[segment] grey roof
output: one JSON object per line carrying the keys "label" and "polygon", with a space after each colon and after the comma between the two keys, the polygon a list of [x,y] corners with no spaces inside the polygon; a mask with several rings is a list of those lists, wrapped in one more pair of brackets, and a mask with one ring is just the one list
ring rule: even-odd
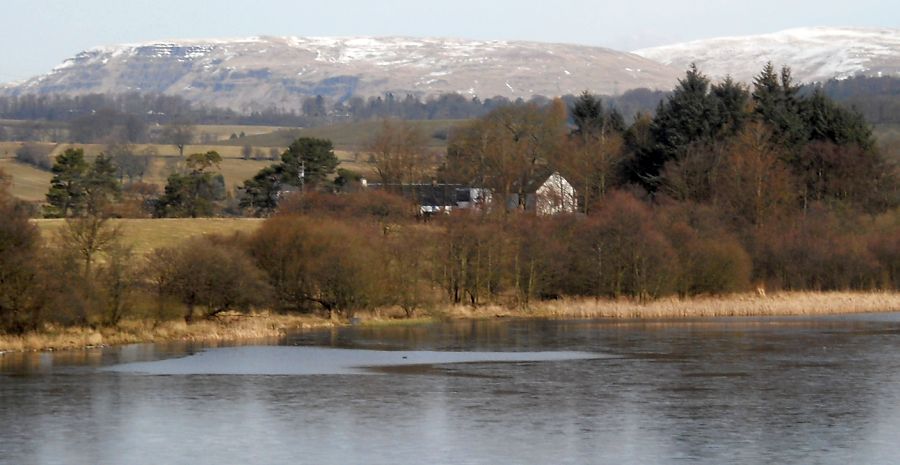
{"label": "grey roof", "polygon": [[416,202],[420,206],[443,207],[455,207],[459,201],[469,201],[469,187],[459,184],[385,184],[369,183],[369,188],[382,190],[405,197]]}

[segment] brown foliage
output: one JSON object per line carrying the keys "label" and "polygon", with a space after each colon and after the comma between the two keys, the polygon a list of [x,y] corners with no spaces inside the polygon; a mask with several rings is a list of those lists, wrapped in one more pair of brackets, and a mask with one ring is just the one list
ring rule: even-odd
{"label": "brown foliage", "polygon": [[714,185],[715,199],[718,204],[742,225],[761,226],[779,216],[794,203],[793,182],[788,168],[782,161],[784,154],[774,138],[770,129],[759,123],[748,124],[725,148],[727,156]]}
{"label": "brown foliage", "polygon": [[7,176],[0,170],[0,330],[19,332],[35,327],[39,322],[39,309],[37,305],[38,270],[35,263],[39,252],[40,238],[38,231],[28,220],[24,212],[7,192]]}
{"label": "brown foliage", "polygon": [[566,141],[552,159],[552,163],[566,179],[570,181],[579,194],[581,211],[587,214],[595,203],[601,201],[612,188],[619,186],[622,182],[620,175],[625,154],[623,137],[613,133],[596,137],[590,134],[576,136]]}
{"label": "brown foliage", "polygon": [[379,233],[363,226],[352,226],[347,223],[329,219],[287,215],[271,218],[251,237],[249,251],[259,267],[267,273],[269,282],[274,290],[278,309],[308,311],[318,308],[324,309],[330,314],[335,311],[352,311],[377,302],[377,283],[383,266],[370,242],[374,238],[381,237]]}
{"label": "brown foliage", "polygon": [[576,236],[579,244],[579,252],[576,257],[589,262],[584,267],[585,277],[593,280],[592,295],[606,295],[616,297],[624,295],[643,299],[669,294],[674,287],[674,273],[677,268],[677,256],[669,241],[660,231],[649,207],[629,194],[615,192],[609,195],[608,200],[583,226],[583,230]]}
{"label": "brown foliage", "polygon": [[434,166],[434,156],[427,151],[428,136],[421,127],[402,120],[384,119],[380,129],[369,142],[366,149],[371,153],[374,160],[376,170],[382,182],[387,184],[400,183],[412,183],[421,182],[429,176]]}
{"label": "brown foliage", "polygon": [[891,169],[877,154],[853,145],[843,146],[828,142],[817,141],[809,144],[804,148],[799,159],[803,199],[808,203],[816,201],[833,201],[848,202],[868,212],[876,212],[883,211],[885,207],[896,203],[898,194],[897,182]]}
{"label": "brown foliage", "polygon": [[877,259],[880,264],[882,278],[881,286],[886,289],[900,289],[900,209],[895,209],[875,219],[868,237],[868,249]]}
{"label": "brown foliage", "polygon": [[381,264],[377,265],[381,270],[378,287],[380,291],[376,297],[382,304],[398,306],[403,309],[408,317],[412,317],[417,309],[432,303],[433,295],[430,279],[431,275],[431,256],[437,236],[431,228],[419,227],[406,227],[374,241],[382,246],[377,257]]}
{"label": "brown foliage", "polygon": [[159,185],[138,181],[127,184],[123,188],[121,199],[119,202],[111,206],[110,213],[111,216],[121,218],[148,218],[152,216],[154,207],[154,201],[160,196],[160,190]]}
{"label": "brown foliage", "polygon": [[507,262],[511,239],[501,223],[494,221],[484,221],[485,217],[458,213],[441,219],[438,223],[439,231],[434,237],[434,258],[436,282],[445,292],[449,300],[454,303],[468,302],[474,306],[490,300],[500,292],[501,281]]}
{"label": "brown foliage", "polygon": [[279,205],[278,215],[304,215],[318,217],[325,216],[337,219],[351,219],[356,221],[373,222],[378,224],[385,228],[389,228],[393,225],[406,223],[414,220],[417,212],[414,204],[403,197],[380,190],[367,190],[336,195],[311,192],[289,196]]}
{"label": "brown foliage", "polygon": [[661,174],[659,190],[663,194],[677,201],[706,202],[711,201],[716,185],[717,177],[720,173],[723,160],[728,155],[723,148],[714,144],[696,142],[683,149],[680,158],[666,163]]}
{"label": "brown foliage", "polygon": [[757,232],[754,238],[755,272],[758,278],[768,281],[771,287],[778,287],[790,290],[858,290],[871,289],[879,287],[881,271],[878,261],[869,248],[864,232],[846,228],[861,219],[843,220],[835,213],[819,206],[814,206],[806,216],[770,225]]}
{"label": "brown foliage", "polygon": [[266,303],[267,288],[264,276],[255,266],[252,260],[238,247],[224,247],[206,238],[194,238],[186,241],[180,245],[171,249],[154,253],[151,257],[151,266],[157,270],[163,270],[167,275],[161,284],[163,293],[176,297],[186,306],[185,320],[189,322],[195,318],[195,310],[200,308],[202,318],[211,318],[223,312],[234,310],[246,311],[255,306]]}
{"label": "brown foliage", "polygon": [[561,102],[556,102],[546,109],[533,105],[502,107],[454,132],[449,143],[447,162],[444,172],[446,180],[491,188],[504,195],[516,192],[520,193],[531,178],[558,153],[567,133],[565,112],[560,110]]}

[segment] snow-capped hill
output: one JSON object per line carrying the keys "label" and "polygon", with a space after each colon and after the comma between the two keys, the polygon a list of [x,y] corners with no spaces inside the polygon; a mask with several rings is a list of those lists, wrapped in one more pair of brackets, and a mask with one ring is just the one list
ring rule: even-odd
{"label": "snow-capped hill", "polygon": [[391,92],[399,96],[410,94],[422,97],[452,92],[485,98],[501,95],[511,98],[576,94],[586,89],[599,93],[613,93],[639,87],[665,89],[673,86],[680,71],[636,55],[598,47],[530,42],[388,37],[382,38],[356,37],[334,38],[312,37],[253,37],[248,39],[167,41],[94,48],[67,60],[47,74],[2,91],[7,94],[48,93],[70,94],[140,92],[179,95],[199,103],[233,108],[242,111],[271,108],[298,108],[303,99],[320,94],[333,100],[353,95],[374,96]]}
{"label": "snow-capped hill", "polygon": [[769,60],[778,68],[784,65],[791,67],[795,79],[802,82],[823,81],[834,78],[845,78],[861,74],[869,76],[893,75],[900,76],[900,29],[837,28],[817,27],[792,29],[770,34],[740,37],[725,37],[637,50],[632,53],[684,70],[693,62],[706,74],[718,78],[728,75],[749,83]]}

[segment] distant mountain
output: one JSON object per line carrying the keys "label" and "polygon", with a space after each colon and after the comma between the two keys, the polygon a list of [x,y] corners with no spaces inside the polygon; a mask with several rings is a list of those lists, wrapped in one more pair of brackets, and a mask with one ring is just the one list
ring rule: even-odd
{"label": "distant mountain", "polygon": [[819,27],[793,29],[775,33],[755,36],[717,38],[638,50],[633,53],[682,70],[694,62],[705,73],[718,79],[727,75],[749,83],[760,71],[769,60],[778,68],[784,65],[791,66],[795,80],[803,82],[824,81],[834,78],[844,78],[857,75],[876,76],[900,76],[900,29],[833,28]]}
{"label": "distant mountain", "polygon": [[554,96],[579,93],[586,89],[603,94],[617,93],[634,88],[670,89],[681,71],[635,55],[598,47],[528,42],[478,41],[449,39],[256,37],[236,40],[196,40],[150,43],[97,48],[83,52],[64,62],[49,73],[0,90],[5,95],[114,93],[136,92],[178,95],[198,103],[244,111],[272,108],[299,108],[304,98],[321,95],[333,101],[352,96],[381,96],[390,91],[401,99],[407,94],[423,97],[453,92],[484,99],[499,95],[514,99],[520,97],[527,99],[534,95]]}

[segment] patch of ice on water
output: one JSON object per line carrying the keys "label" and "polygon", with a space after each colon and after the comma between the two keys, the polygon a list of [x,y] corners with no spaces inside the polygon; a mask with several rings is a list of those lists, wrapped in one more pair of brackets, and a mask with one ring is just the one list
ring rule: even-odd
{"label": "patch of ice on water", "polygon": [[338,375],[375,373],[369,368],[427,365],[439,365],[469,363],[512,363],[569,361],[607,358],[611,356],[595,353],[568,351],[536,352],[448,352],[426,351],[385,351],[340,349],[313,347],[260,346],[256,347],[236,347],[209,350],[185,357],[158,361],[129,363],[107,367],[103,371],[131,374],[156,375]]}

